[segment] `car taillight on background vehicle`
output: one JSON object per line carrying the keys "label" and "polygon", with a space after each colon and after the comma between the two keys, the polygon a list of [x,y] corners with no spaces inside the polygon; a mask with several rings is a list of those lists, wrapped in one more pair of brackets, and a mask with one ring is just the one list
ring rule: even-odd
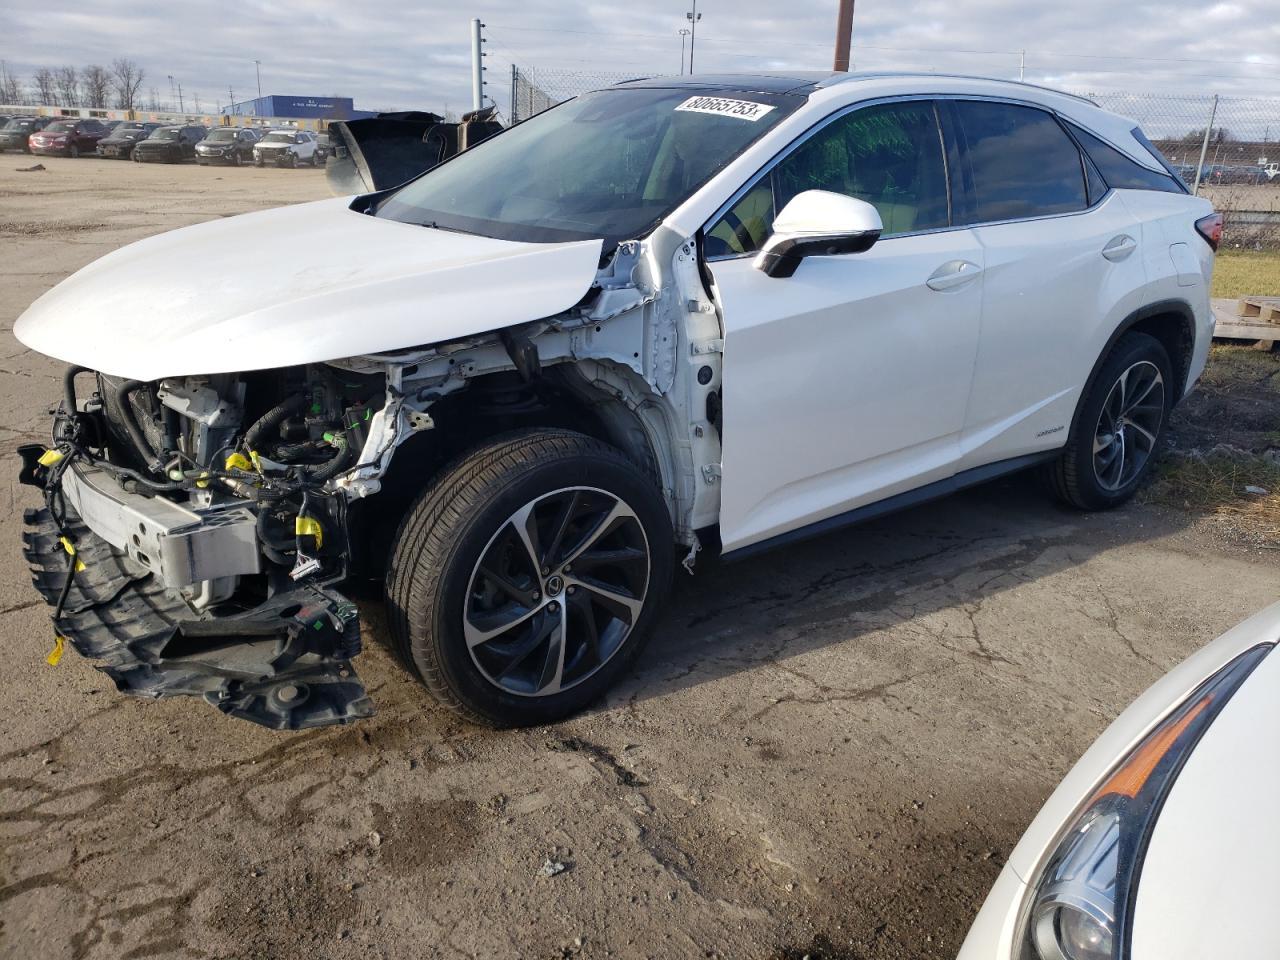
{"label": "car taillight on background vehicle", "polygon": [[1195,226],[1198,233],[1203,237],[1213,250],[1217,250],[1221,240],[1223,229],[1223,214],[1215,212],[1196,221]]}

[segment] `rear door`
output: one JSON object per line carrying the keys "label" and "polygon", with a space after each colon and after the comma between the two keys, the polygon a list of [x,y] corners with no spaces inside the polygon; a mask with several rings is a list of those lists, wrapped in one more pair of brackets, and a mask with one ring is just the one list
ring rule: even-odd
{"label": "rear door", "polygon": [[[832,118],[751,183],[706,230],[704,247],[725,319],[721,535],[725,550],[741,548],[950,476],[954,472],[979,335],[983,250],[971,230],[951,228],[945,159],[934,102],[926,98],[867,105]],[[875,204],[885,225],[882,238],[865,253],[809,257],[790,278],[771,278],[753,267],[754,254],[769,233],[774,215],[797,193],[815,189],[844,193]]]}
{"label": "rear door", "polygon": [[1054,113],[1035,106],[1001,101],[956,99],[946,103],[946,128],[962,159],[955,169],[956,218],[972,227],[985,255],[980,344],[963,438],[962,470],[1063,446],[1083,386],[1112,330],[1139,305],[1145,280],[1141,226],[1119,196],[1106,187]]}

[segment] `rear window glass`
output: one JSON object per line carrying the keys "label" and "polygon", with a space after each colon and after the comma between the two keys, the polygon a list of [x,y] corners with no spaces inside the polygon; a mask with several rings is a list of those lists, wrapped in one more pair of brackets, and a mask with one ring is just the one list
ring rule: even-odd
{"label": "rear window glass", "polygon": [[51,133],[60,133],[73,132],[75,129],[75,124],[66,122],[55,122],[46,127],[46,132]]}
{"label": "rear window glass", "polygon": [[1170,174],[1158,172],[1142,166],[1102,140],[1072,123],[1072,132],[1110,187],[1118,189],[1138,189],[1182,193],[1182,189]]}
{"label": "rear window glass", "polygon": [[1051,114],[1035,108],[994,102],[958,101],[955,105],[966,144],[968,163],[972,178],[972,207],[966,220],[972,223],[991,222],[1081,211],[1088,206],[1083,165],[1078,148]]}

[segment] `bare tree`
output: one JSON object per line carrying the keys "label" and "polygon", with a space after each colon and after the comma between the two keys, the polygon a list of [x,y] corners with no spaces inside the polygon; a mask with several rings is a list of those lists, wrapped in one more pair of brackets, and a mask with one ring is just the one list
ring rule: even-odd
{"label": "bare tree", "polygon": [[55,79],[52,71],[45,67],[41,67],[33,75],[33,84],[40,104],[52,104],[55,99]]}
{"label": "bare tree", "polygon": [[145,71],[133,61],[127,58],[118,58],[113,61],[111,71],[117,106],[131,111],[135,109],[137,94],[145,78]]}
{"label": "bare tree", "polygon": [[7,65],[0,61],[0,102],[8,104],[18,104],[23,102],[25,92],[22,83],[17,76],[8,71]]}
{"label": "bare tree", "polygon": [[88,107],[106,107],[111,83],[110,73],[103,67],[94,63],[83,68],[81,75],[83,98]]}
{"label": "bare tree", "polygon": [[80,106],[80,78],[77,69],[73,66],[61,66],[55,73],[56,87],[60,105],[67,106]]}

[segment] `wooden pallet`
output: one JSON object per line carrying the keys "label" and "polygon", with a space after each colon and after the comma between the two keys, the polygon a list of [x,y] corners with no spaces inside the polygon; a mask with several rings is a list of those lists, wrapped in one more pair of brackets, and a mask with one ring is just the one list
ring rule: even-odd
{"label": "wooden pallet", "polygon": [[1240,301],[1215,299],[1212,304],[1215,321],[1214,338],[1253,341],[1261,348],[1270,349],[1280,338],[1280,322],[1272,322],[1261,318],[1260,311],[1249,318],[1240,314],[1248,302],[1273,300],[1280,305],[1280,298],[1246,298]]}
{"label": "wooden pallet", "polygon": [[1239,317],[1243,319],[1255,319],[1263,322],[1274,323],[1280,323],[1280,297],[1247,297],[1239,299]]}

